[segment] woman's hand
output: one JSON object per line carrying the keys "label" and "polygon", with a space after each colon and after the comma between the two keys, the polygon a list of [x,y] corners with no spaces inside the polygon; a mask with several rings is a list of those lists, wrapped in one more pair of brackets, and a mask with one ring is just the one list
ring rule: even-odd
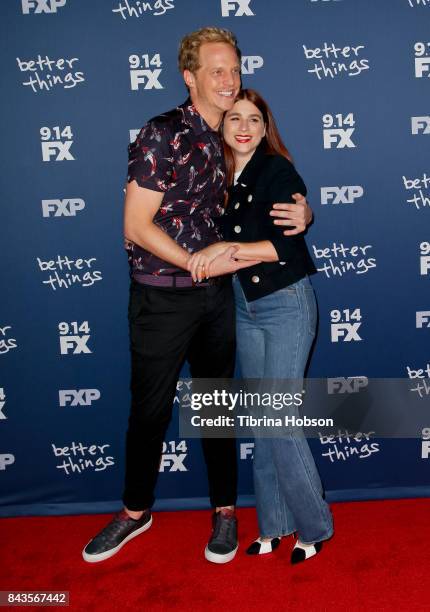
{"label": "woman's hand", "polygon": [[187,269],[189,270],[194,281],[201,281],[205,278],[209,278],[209,267],[211,262],[219,255],[225,252],[229,248],[230,244],[225,242],[217,242],[193,254],[190,258],[187,264]]}

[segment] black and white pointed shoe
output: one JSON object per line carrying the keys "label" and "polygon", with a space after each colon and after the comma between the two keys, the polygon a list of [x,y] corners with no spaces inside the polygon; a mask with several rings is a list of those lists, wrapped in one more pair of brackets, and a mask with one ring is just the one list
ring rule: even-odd
{"label": "black and white pointed shoe", "polygon": [[304,544],[297,540],[291,554],[291,563],[296,564],[307,560],[319,553],[321,550],[324,542],[317,542],[313,544]]}
{"label": "black and white pointed shoe", "polygon": [[262,540],[260,537],[252,543],[245,552],[249,555],[259,555],[271,553],[280,545],[281,538],[279,537],[272,538],[271,540]]}

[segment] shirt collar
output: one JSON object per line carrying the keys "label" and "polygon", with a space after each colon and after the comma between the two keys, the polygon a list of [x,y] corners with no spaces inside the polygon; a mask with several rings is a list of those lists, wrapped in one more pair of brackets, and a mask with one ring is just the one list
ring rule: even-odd
{"label": "shirt collar", "polygon": [[211,128],[197,110],[189,97],[179,108],[181,108],[183,113],[185,122],[191,126],[193,130],[196,135],[200,135],[206,132],[218,134],[218,131]]}

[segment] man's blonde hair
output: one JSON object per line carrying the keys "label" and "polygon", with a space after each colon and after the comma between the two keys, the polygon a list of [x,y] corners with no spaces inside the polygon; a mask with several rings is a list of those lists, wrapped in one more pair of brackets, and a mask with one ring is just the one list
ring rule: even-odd
{"label": "man's blonde hair", "polygon": [[223,43],[230,44],[234,49],[237,54],[240,62],[241,54],[237,44],[237,40],[234,34],[228,30],[222,28],[212,27],[205,27],[188,34],[182,39],[179,49],[178,59],[179,69],[181,73],[185,70],[195,73],[199,67],[199,51],[202,44],[209,43]]}

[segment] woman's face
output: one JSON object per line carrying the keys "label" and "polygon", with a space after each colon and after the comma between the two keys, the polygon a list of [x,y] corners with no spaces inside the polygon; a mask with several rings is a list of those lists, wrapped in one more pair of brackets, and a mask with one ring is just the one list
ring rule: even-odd
{"label": "woman's face", "polygon": [[225,114],[223,126],[223,137],[233,151],[235,158],[250,159],[265,134],[265,126],[262,114],[254,104],[247,100],[239,100],[234,104],[233,108]]}

